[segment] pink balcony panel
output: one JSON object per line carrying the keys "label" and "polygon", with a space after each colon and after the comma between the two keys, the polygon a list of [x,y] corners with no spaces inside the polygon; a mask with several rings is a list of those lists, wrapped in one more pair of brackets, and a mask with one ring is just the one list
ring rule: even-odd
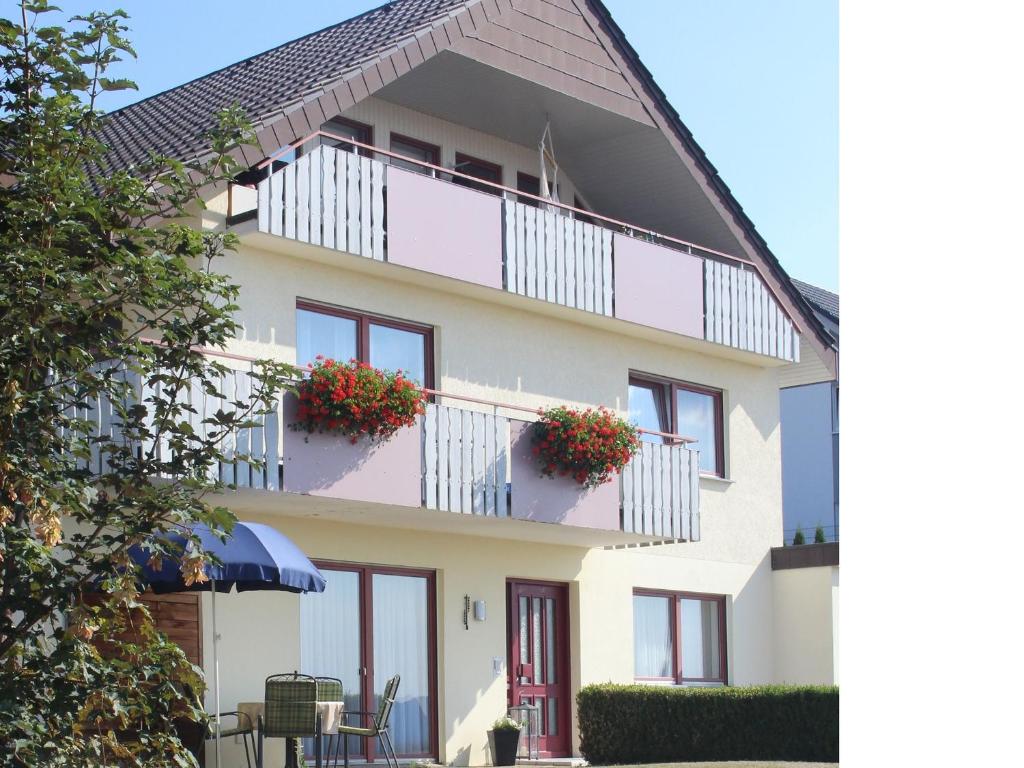
{"label": "pink balcony panel", "polygon": [[498,197],[436,180],[426,175],[391,166],[387,171],[388,262],[498,289],[502,289],[502,200]]}
{"label": "pink balcony panel", "polygon": [[538,469],[538,463],[531,450],[531,423],[511,419],[511,444],[512,518],[605,530],[620,531],[619,496],[619,482],[609,482],[595,489],[581,487],[573,478],[556,476],[552,478],[541,476]]}
{"label": "pink balcony panel", "polygon": [[628,321],[697,338],[704,339],[704,309],[703,300],[704,282],[703,263],[701,259],[682,252],[616,233],[614,239],[615,317]]}
{"label": "pink balcony panel", "polygon": [[402,429],[386,442],[371,441],[364,438],[353,444],[346,438],[334,435],[297,432],[286,425],[293,423],[297,400],[293,394],[287,394],[284,403],[284,491],[325,497],[412,507],[421,507],[421,425]]}

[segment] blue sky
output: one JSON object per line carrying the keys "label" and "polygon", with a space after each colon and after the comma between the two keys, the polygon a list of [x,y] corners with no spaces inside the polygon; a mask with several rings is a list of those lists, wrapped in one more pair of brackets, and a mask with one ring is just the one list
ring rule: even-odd
{"label": "blue sky", "polygon": [[[644,62],[790,275],[835,291],[838,284],[838,2],[828,0],[604,0]],[[57,3],[68,13],[122,7],[130,14],[131,37],[140,59],[122,72],[139,83],[139,91],[112,95],[105,106],[109,110],[160,91],[379,5],[381,0],[304,0],[283,14],[281,0],[177,0],[173,4],[143,0],[66,0]],[[13,0],[3,0],[7,16],[13,9]]]}

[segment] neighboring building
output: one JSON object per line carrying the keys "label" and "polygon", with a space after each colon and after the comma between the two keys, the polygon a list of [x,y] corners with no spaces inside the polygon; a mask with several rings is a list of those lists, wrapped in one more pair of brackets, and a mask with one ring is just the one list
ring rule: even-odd
{"label": "neighboring building", "polygon": [[[832,627],[805,617],[769,562],[783,538],[779,372],[812,355],[835,377],[833,338],[802,298],[598,0],[400,0],[118,111],[105,123],[115,162],[130,164],[152,149],[184,155],[204,150],[201,135],[216,107],[238,101],[256,123],[260,146],[238,152],[250,172],[229,189],[211,192],[201,226],[234,230],[242,244],[220,264],[241,287],[240,335],[231,346],[226,391],[247,386],[246,356],[304,364],[320,353],[405,370],[437,393],[424,420],[379,447],[290,431],[291,399],[261,426],[236,436],[239,449],[257,452],[259,469],[225,463],[221,476],[242,486],[223,499],[239,516],[276,525],[317,561],[329,580],[326,593],[308,596],[261,592],[227,596],[218,605],[223,708],[261,697],[266,675],[295,669],[343,678],[350,707],[366,710],[390,674],[402,673],[394,735],[399,753],[459,765],[487,763],[487,729],[514,702],[541,706],[543,756],[579,754],[573,699],[582,684],[607,681],[686,685],[753,684],[805,678],[831,682],[828,669],[804,669],[790,645],[816,632],[831,643]],[[568,479],[541,479],[529,450],[528,423],[539,406],[608,406],[654,432],[697,438],[695,447],[652,434],[621,479],[585,494]],[[538,146],[549,124],[559,168],[542,168]]]}
{"label": "neighboring building", "polygon": [[[784,530],[785,541],[790,544],[798,529],[803,532],[807,542],[812,542],[816,527],[821,526],[827,541],[837,541],[839,536],[839,372],[831,370],[809,349],[804,351],[799,363],[780,369]],[[837,294],[794,279],[793,283],[830,337],[836,361],[839,348],[839,298]]]}

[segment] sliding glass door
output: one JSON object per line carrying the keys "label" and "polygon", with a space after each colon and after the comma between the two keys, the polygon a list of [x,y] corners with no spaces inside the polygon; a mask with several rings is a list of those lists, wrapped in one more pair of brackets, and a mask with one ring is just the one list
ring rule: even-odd
{"label": "sliding glass door", "polygon": [[[386,682],[396,674],[402,675],[391,719],[391,736],[400,757],[436,757],[435,585],[433,572],[322,563],[318,564],[328,583],[325,592],[300,596],[300,665],[303,673],[340,678],[344,685],[346,710],[376,710]],[[362,754],[362,739],[350,741],[351,754]],[[367,757],[372,760],[380,747],[371,743]],[[357,724],[358,719],[350,716],[348,724]]]}

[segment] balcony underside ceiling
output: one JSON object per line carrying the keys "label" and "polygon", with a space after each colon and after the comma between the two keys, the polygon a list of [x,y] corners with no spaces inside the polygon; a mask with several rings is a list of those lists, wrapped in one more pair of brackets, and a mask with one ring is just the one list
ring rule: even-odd
{"label": "balcony underside ceiling", "polygon": [[392,82],[374,95],[384,100],[529,147],[538,146],[546,121],[550,120],[557,161],[598,213],[724,252],[742,256],[742,249],[661,131],[653,125],[595,105],[500,70],[449,50],[441,53]]}
{"label": "balcony underside ceiling", "polygon": [[666,538],[566,525],[456,513],[446,511],[359,502],[294,493],[240,490],[225,492],[215,497],[216,502],[229,508],[243,520],[248,515],[269,515],[332,521],[344,523],[426,531],[455,535],[492,538],[523,542],[593,548],[620,545],[665,542]]}

